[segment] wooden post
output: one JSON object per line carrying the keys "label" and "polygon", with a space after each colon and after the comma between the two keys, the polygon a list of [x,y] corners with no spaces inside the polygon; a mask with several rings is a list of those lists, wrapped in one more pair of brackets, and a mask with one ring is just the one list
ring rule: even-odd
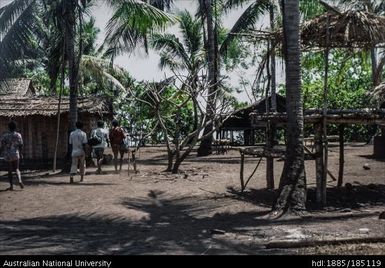
{"label": "wooden post", "polygon": [[272,151],[273,147],[274,138],[273,136],[272,125],[270,121],[268,121],[266,125],[266,148],[268,152],[269,152],[267,157],[266,158],[266,175],[267,185],[267,189],[274,189],[274,161],[273,157],[270,156],[270,152]]}
{"label": "wooden post", "polygon": [[339,127],[339,170],[337,186],[340,187],[341,187],[343,183],[344,165],[344,130],[345,126],[342,124],[340,124]]}
{"label": "wooden post", "polygon": [[324,167],[323,162],[323,154],[322,135],[323,137],[322,123],[319,123],[314,125],[315,132],[314,139],[315,156],[316,184],[316,201],[319,206],[322,206],[323,195],[322,192],[323,170]]}
{"label": "wooden post", "polygon": [[322,148],[323,154],[322,153],[323,161],[322,176],[321,187],[322,201],[321,199],[322,206],[326,205],[326,195],[328,168],[328,148],[327,125],[327,120],[328,98],[328,78],[329,64],[329,60],[330,46],[329,48],[330,40],[330,19],[328,15],[327,19],[326,30],[326,48],[324,53],[325,63],[324,83],[323,98],[323,118],[322,122],[323,138]]}
{"label": "wooden post", "polygon": [[132,153],[132,157],[134,172],[135,174],[139,173],[137,172],[136,157],[136,150],[133,150]]}
{"label": "wooden post", "polygon": [[128,175],[130,175],[130,152],[128,149],[127,156],[127,162],[128,164],[127,163],[128,169]]}
{"label": "wooden post", "polygon": [[256,139],[255,135],[255,131],[253,128],[251,131],[251,145],[254,146],[255,146],[255,139]]}
{"label": "wooden post", "polygon": [[245,160],[244,154],[241,150],[240,152],[241,156],[240,170],[240,174],[241,188],[241,192],[245,191],[244,190],[244,158]]}
{"label": "wooden post", "polygon": [[25,157],[27,159],[33,159],[33,144],[32,129],[34,125],[31,117],[32,116],[28,117],[28,124],[27,122],[28,130],[28,147],[27,153]]}

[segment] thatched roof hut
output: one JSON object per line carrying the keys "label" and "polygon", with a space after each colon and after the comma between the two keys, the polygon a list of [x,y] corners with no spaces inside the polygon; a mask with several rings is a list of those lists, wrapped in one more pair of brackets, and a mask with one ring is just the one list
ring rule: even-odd
{"label": "thatched roof hut", "polygon": [[[385,43],[385,17],[376,15],[375,14],[363,11],[349,10],[350,11],[340,13],[334,12],[328,12],[304,23],[302,27],[301,38],[304,45],[308,47],[328,47],[367,48],[371,48],[379,44]],[[330,38],[327,37],[327,27],[329,24],[329,30]],[[326,43],[328,38],[329,40],[329,44]]]}
{"label": "thatched roof hut", "polygon": [[[301,40],[303,49],[323,48],[327,47],[327,39],[331,40],[328,45],[329,48],[372,48],[377,45],[381,44],[385,44],[385,17],[364,11],[350,10],[345,12],[331,11],[325,13],[310,20],[303,23],[301,27]],[[276,44],[282,43],[283,37],[283,29],[272,32],[257,30],[250,33],[240,35],[253,40],[275,40]],[[326,38],[329,31],[330,38]],[[329,25],[329,30],[327,31],[327,25]]]}
{"label": "thatched roof hut", "polygon": [[7,80],[0,83],[0,98],[11,98],[26,97],[30,97],[35,95],[35,90],[30,79],[21,78],[18,78],[14,79],[7,79]]}
{"label": "thatched roof hut", "polygon": [[[7,123],[12,119],[17,122],[19,131],[22,135],[25,143],[23,155],[24,159],[23,163],[28,166],[33,164],[33,168],[40,168],[45,167],[53,158],[55,148],[57,123],[58,101],[58,97],[49,97],[37,96],[31,81],[27,79],[9,79],[7,82],[0,85],[0,134],[7,131]],[[111,119],[112,115],[111,105],[105,99],[93,96],[94,97],[78,98],[78,104],[79,118],[84,124],[84,130],[88,133],[96,126],[96,122],[100,119]],[[69,101],[68,97],[63,97],[61,105],[61,116],[60,131],[58,151],[58,158],[62,160],[67,151]]]}

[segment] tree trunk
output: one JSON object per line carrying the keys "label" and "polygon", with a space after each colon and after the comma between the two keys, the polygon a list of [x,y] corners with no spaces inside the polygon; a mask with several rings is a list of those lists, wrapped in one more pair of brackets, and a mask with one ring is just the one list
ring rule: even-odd
{"label": "tree trunk", "polygon": [[174,155],[172,152],[168,152],[168,163],[166,171],[169,172],[171,172],[173,167],[173,163]]}
{"label": "tree trunk", "polygon": [[372,75],[372,79],[373,87],[379,86],[378,85],[380,81],[378,81],[378,77],[376,77],[377,71],[377,53],[376,48],[372,48],[370,51],[371,57],[371,63]]}
{"label": "tree trunk", "polygon": [[299,21],[300,17],[299,8],[299,0],[287,0],[282,2],[284,22],[284,51],[286,67],[286,105],[288,118],[287,129],[287,143],[286,156],[280,184],[280,193],[274,206],[274,214],[281,214],[289,211],[296,212],[305,210],[306,196],[306,178],[304,162],[303,131],[304,124],[303,109],[303,102],[301,88],[300,44],[299,39]]}
{"label": "tree trunk", "polygon": [[65,4],[65,12],[64,16],[66,19],[65,27],[66,25],[66,52],[68,59],[69,83],[70,96],[69,99],[70,104],[69,107],[69,130],[72,131],[77,127],[75,125],[78,118],[77,100],[78,94],[78,70],[75,51],[75,45],[76,23],[76,6],[77,4],[75,0],[68,0]]}
{"label": "tree trunk", "polygon": [[[57,122],[56,137],[54,154],[53,165],[53,172],[55,172],[57,167],[57,160],[58,146],[60,134],[61,113],[61,109],[62,95],[64,90],[65,70],[65,64],[63,61],[61,69],[61,77],[59,94],[58,107],[57,118]],[[65,58],[64,56],[63,59]]]}
{"label": "tree trunk", "polygon": [[341,187],[343,183],[344,167],[345,160],[344,157],[344,134],[345,126],[342,124],[340,124],[339,127],[339,173],[338,178],[337,187]]}
{"label": "tree trunk", "polygon": [[[216,70],[217,72],[216,55],[215,57],[216,52],[215,33],[213,15],[213,8],[211,0],[204,0],[204,9],[206,14],[207,32],[207,45],[206,49],[207,53],[208,69],[208,83],[209,81],[208,97],[206,107],[206,120],[208,121],[212,119],[215,113],[216,91],[217,83],[216,79],[217,75]],[[199,148],[198,149],[198,156],[206,156],[212,154],[212,147],[213,135],[209,135],[206,139],[202,140]],[[208,124],[205,128],[203,134],[204,135],[211,132],[213,128],[213,124]]]}
{"label": "tree trunk", "polygon": [[[270,87],[271,85],[271,111],[276,113],[277,109],[276,90],[276,66],[275,45],[275,40],[273,39],[271,43],[271,50],[272,48],[271,57],[271,82]],[[275,24],[274,19],[275,21],[274,7],[272,4],[270,7],[270,25],[271,31],[275,31]]]}

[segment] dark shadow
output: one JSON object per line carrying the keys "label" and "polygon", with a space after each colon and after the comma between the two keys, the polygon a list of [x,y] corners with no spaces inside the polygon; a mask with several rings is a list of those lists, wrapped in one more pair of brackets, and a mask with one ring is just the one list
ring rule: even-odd
{"label": "dark shadow", "polygon": [[[241,156],[227,156],[229,157],[221,156],[197,157],[190,155],[191,156],[187,157],[183,164],[194,163],[202,163],[225,164],[230,164],[239,165],[241,160]],[[137,160],[138,165],[150,165],[163,166],[167,166],[167,156],[163,155],[165,156],[157,156],[153,158],[149,159],[143,159]],[[256,157],[248,157],[246,158],[245,159],[245,163],[252,163],[256,162],[260,158]]]}
{"label": "dark shadow", "polygon": [[[330,210],[335,209],[337,210],[347,208],[354,209],[358,209],[373,206],[385,206],[385,185],[381,184],[355,185],[349,184],[343,187],[337,187],[327,188],[327,206]],[[310,188],[308,191],[308,202],[307,207],[311,210],[317,210],[316,197],[316,193],[314,188]]]}
{"label": "dark shadow", "polygon": [[[385,184],[353,185],[349,184],[339,188],[337,187],[327,188],[327,210],[329,211],[345,209],[347,208],[352,209],[356,209],[374,206],[385,206]],[[271,208],[273,205],[278,195],[278,190],[256,189],[248,188],[242,194],[238,188],[230,187],[227,190],[233,199],[244,201],[263,207]],[[310,211],[318,211],[319,207],[316,202],[316,193],[315,188],[308,188],[307,197],[307,209]]]}
{"label": "dark shadow", "polygon": [[385,158],[377,158],[373,155],[360,155],[358,156],[366,159],[375,160],[373,161],[385,162]]}
{"label": "dark shadow", "polygon": [[69,179],[68,182],[57,182],[39,181],[25,181],[24,185],[25,184],[27,186],[46,185],[61,186],[61,185],[78,186],[109,186],[114,185],[116,184],[110,183],[95,183],[83,181],[83,182],[78,181],[74,180],[76,181],[72,184],[69,183]]}
{"label": "dark shadow", "polygon": [[[221,254],[252,254],[262,254],[267,251],[240,243],[236,238],[228,239],[218,234],[212,235],[211,230],[218,229],[236,235],[249,234],[252,229],[252,236],[261,240],[268,238],[278,230],[271,228],[281,224],[297,226],[301,223],[318,223],[323,221],[344,220],[348,221],[352,216],[344,215],[337,217],[324,217],[320,216],[303,219],[272,221],[257,219],[261,216],[266,214],[268,210],[231,213],[213,213],[226,202],[231,202],[231,199],[209,202],[208,198],[194,197],[162,199],[162,193],[151,192],[152,197],[133,199],[129,198],[122,200],[121,205],[128,210],[144,214],[141,220],[133,221],[121,216],[106,216],[94,214],[61,215],[28,219],[0,221],[0,240],[5,242],[0,245],[0,253],[5,254],[74,254],[80,255],[89,254]],[[278,254],[285,251],[276,250]]]}
{"label": "dark shadow", "polygon": [[247,213],[241,213],[233,216],[230,223],[228,216],[218,215],[211,217],[198,218],[193,214],[203,210],[207,211],[216,208],[205,206],[195,206],[189,203],[194,200],[175,199],[169,200],[161,200],[162,205],[158,206],[153,203],[151,198],[147,199],[126,199],[121,204],[128,209],[133,209],[148,213],[148,218],[138,221],[131,221],[125,218],[117,217],[111,218],[93,214],[83,215],[70,215],[43,217],[13,221],[0,221],[0,241],[8,241],[0,245],[0,254],[9,254],[15,252],[33,254],[132,254],[163,254],[172,252],[177,255],[179,248],[183,254],[216,254],[231,253],[246,254],[241,250],[236,250],[229,245],[225,247],[216,242],[217,247],[211,248],[212,243],[210,229],[220,229],[231,230],[232,226],[245,225],[253,225],[253,218],[259,214]]}
{"label": "dark shadow", "polygon": [[[80,178],[76,177],[75,178],[75,182],[72,184],[69,183],[69,178],[70,177],[66,176],[68,179],[61,181],[52,181],[38,177],[22,177],[23,182],[26,187],[31,186],[48,185],[57,186],[66,185],[73,186],[71,185],[82,186],[106,186],[117,185],[113,183],[100,183],[92,182],[92,179],[87,180],[87,176],[83,182],[80,182]],[[14,188],[18,186],[16,178],[13,178],[14,184]],[[3,182],[9,183],[8,179],[0,178],[0,181],[5,181]]]}
{"label": "dark shadow", "polygon": [[259,189],[247,188],[242,194],[239,189],[232,187],[228,187],[227,189],[227,193],[231,194],[232,199],[248,202],[258,206],[265,207],[270,209],[273,205],[277,197],[278,193],[279,192],[275,190],[263,189]]}

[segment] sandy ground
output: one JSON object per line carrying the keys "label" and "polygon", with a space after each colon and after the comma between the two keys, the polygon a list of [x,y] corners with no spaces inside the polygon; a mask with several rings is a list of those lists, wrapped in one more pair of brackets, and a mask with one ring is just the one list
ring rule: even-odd
{"label": "sandy ground", "polygon": [[[283,248],[270,246],[277,242],[319,241],[352,238],[385,239],[385,221],[379,219],[379,213],[385,210],[385,161],[371,159],[372,147],[358,144],[347,145],[346,156],[345,183],[350,183],[352,187],[335,188],[336,183],[329,178],[328,187],[328,206],[323,210],[317,210],[314,201],[314,161],[306,161],[309,191],[308,200],[309,216],[304,219],[286,218],[272,222],[261,217],[269,211],[276,197],[276,192],[265,190],[264,160],[249,184],[245,193],[240,195],[239,168],[240,155],[237,149],[230,150],[227,154],[198,158],[193,155],[183,164],[181,174],[171,175],[163,172],[166,162],[164,148],[154,147],[142,148],[138,156],[138,174],[127,174],[127,164],[121,174],[113,174],[113,166],[105,166],[103,174],[96,176],[94,168],[89,168],[84,182],[69,183],[68,176],[60,174],[46,174],[47,172],[25,172],[23,176],[26,187],[23,191],[17,187],[14,192],[4,191],[8,186],[6,175],[0,176],[0,254],[330,254],[385,254],[385,243],[349,244],[330,246],[320,245],[302,248]],[[338,146],[330,149],[330,170],[338,175]],[[251,173],[257,162],[258,158],[247,158],[246,175]],[[276,186],[284,162],[275,161]],[[362,169],[365,163],[369,164],[370,170]]]}

